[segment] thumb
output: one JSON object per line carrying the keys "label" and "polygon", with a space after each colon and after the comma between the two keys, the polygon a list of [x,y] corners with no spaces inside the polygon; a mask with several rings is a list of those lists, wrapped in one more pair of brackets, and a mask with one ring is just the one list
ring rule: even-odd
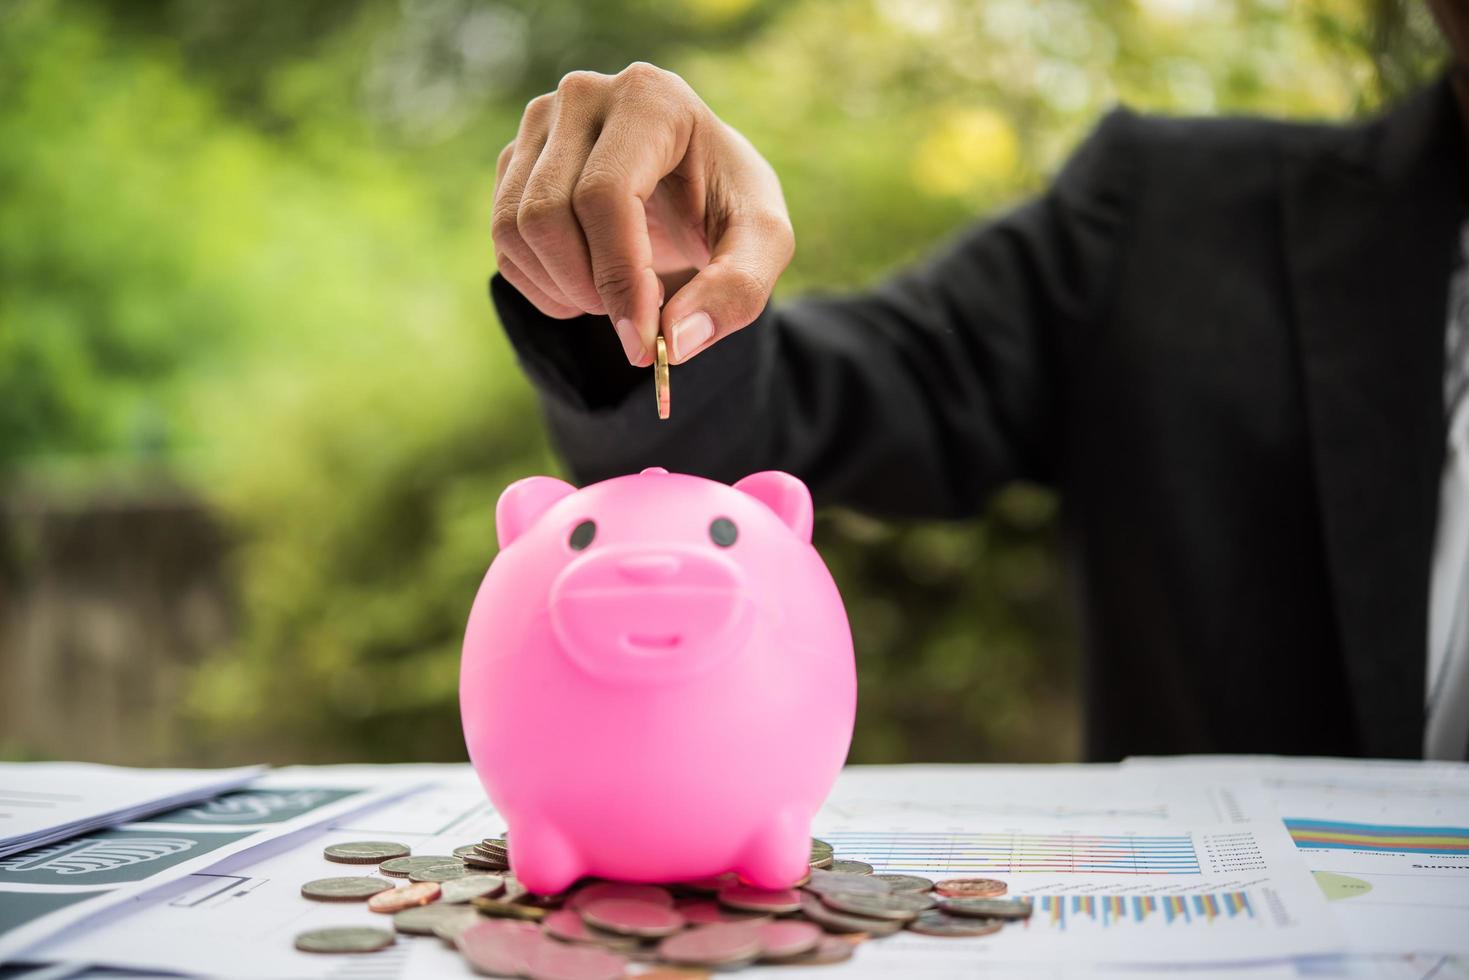
{"label": "thumb", "polygon": [[733,215],[712,247],[710,262],[668,300],[662,311],[660,328],[668,340],[671,362],[682,363],[724,337],[748,325],[758,317],[768,301],[775,284],[793,255],[794,241],[789,220],[783,212],[746,212]]}

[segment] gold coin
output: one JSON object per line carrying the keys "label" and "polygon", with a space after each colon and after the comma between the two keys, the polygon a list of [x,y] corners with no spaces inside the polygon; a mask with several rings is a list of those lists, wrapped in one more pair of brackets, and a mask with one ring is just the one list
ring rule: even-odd
{"label": "gold coin", "polygon": [[666,342],[661,333],[656,339],[655,346],[656,354],[654,370],[655,392],[658,416],[661,421],[670,418],[670,394],[669,367]]}

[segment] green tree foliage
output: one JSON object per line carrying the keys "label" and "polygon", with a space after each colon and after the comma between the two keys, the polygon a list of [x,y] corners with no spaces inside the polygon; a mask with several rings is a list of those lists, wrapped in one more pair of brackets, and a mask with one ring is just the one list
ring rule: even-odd
{"label": "green tree foliage", "polygon": [[[455,758],[462,755],[456,703],[458,645],[468,605],[493,551],[492,504],[506,482],[554,468],[529,391],[515,368],[483,292],[493,259],[486,231],[495,154],[513,135],[521,104],[574,66],[612,70],[640,57],[675,69],[769,156],[781,175],[797,229],[798,255],[781,292],[861,288],[967,223],[1039,189],[1101,112],[1119,101],[1166,113],[1251,112],[1337,118],[1368,111],[1432,73],[1442,55],[1417,2],[1226,0],[703,0],[582,3],[566,0],[327,0],[319,3],[0,0],[0,470],[27,472],[55,455],[167,452],[166,458],[236,529],[242,635],[204,665],[187,711],[205,751],[220,759]],[[863,677],[855,760],[1064,758],[1076,754],[1074,640],[1056,546],[1056,501],[1040,488],[1012,487],[971,523],[892,526],[842,512],[822,516],[817,537],[849,604]]]}

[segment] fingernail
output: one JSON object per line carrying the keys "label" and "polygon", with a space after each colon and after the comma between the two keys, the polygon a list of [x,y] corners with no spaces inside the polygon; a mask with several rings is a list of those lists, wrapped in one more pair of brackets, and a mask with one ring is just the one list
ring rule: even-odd
{"label": "fingernail", "polygon": [[645,348],[633,322],[627,318],[616,320],[614,327],[624,348],[625,354],[629,362],[634,365],[639,365],[645,354]]}
{"label": "fingernail", "polygon": [[714,326],[708,314],[701,311],[687,316],[675,323],[671,329],[674,361],[681,361],[694,352],[711,337],[714,331]]}

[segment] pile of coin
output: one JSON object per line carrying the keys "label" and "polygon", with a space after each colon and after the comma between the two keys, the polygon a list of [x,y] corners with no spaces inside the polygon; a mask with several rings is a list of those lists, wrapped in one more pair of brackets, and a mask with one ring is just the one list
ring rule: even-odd
{"label": "pile of coin", "polygon": [[396,934],[436,936],[455,947],[478,973],[531,980],[621,980],[635,962],[679,969],[664,976],[697,977],[705,970],[729,970],[757,963],[804,965],[838,963],[850,958],[859,943],[905,930],[932,936],[973,937],[994,934],[1007,922],[1030,917],[1030,900],[1005,897],[1006,885],[995,879],[967,878],[938,881],[907,874],[875,874],[871,864],[836,858],[829,843],[812,840],[809,875],[793,889],[768,890],[750,886],[729,873],[708,879],[659,885],[587,880],[559,895],[532,894],[514,877],[503,837],[457,847],[452,855],[411,856],[407,846],[372,840],[330,846],[323,857],[337,863],[376,864],[381,875],[408,880],[401,886],[378,876],[326,877],[302,885],[302,897],[319,901],[366,901],[370,910],[392,915],[393,931],[356,926],[311,930],[296,937],[296,949],[312,952],[372,952],[394,944]]}

